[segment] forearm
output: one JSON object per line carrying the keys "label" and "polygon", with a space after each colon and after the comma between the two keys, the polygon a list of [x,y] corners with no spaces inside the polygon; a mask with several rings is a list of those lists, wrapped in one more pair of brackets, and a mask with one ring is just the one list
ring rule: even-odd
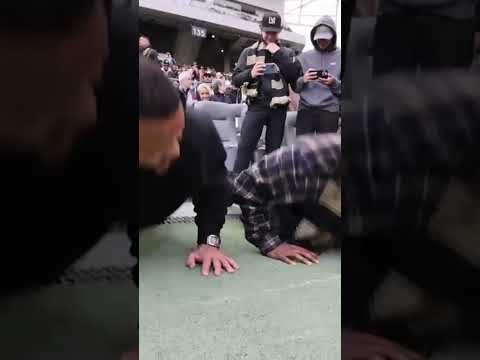
{"label": "forearm", "polygon": [[268,207],[259,205],[241,205],[241,207],[245,229],[246,240],[259,249],[261,253],[265,255],[267,254],[278,246],[283,242],[278,235],[278,233],[274,231],[271,225]]}
{"label": "forearm", "polygon": [[305,85],[304,77],[302,76],[300,76],[297,80],[295,84],[295,87],[292,87],[295,92],[298,93],[299,93],[304,89]]}
{"label": "forearm", "polygon": [[[209,136],[210,148],[208,148],[209,157],[205,161],[206,163],[204,183],[192,198],[196,215],[195,221],[198,229],[197,244],[204,244],[209,235],[214,235],[219,236],[224,223],[229,201],[231,197],[231,187],[227,178],[227,171],[224,164],[226,156],[222,145],[216,133],[215,136]],[[212,131],[217,131],[213,128]]]}
{"label": "forearm", "polygon": [[213,235],[220,236],[221,230],[223,228],[227,211],[227,206],[228,196],[225,188],[219,187],[220,188],[205,189],[193,198],[194,206],[194,210],[196,214],[195,221],[198,231],[197,240],[197,244],[205,244],[208,236]]}
{"label": "forearm", "polygon": [[335,81],[330,88],[332,92],[335,96],[339,97],[341,96],[342,84],[342,83],[340,79],[335,79]]}
{"label": "forearm", "polygon": [[296,82],[300,74],[301,68],[298,64],[292,61],[288,55],[283,52],[284,51],[278,50],[273,56],[272,61],[277,64],[280,69],[280,71],[287,82],[289,84],[293,87],[296,86]]}
{"label": "forearm", "polygon": [[[264,253],[272,250],[282,242],[276,230],[272,227],[269,210],[271,204],[284,205],[304,202],[309,198],[319,197],[320,192],[324,185],[324,180],[319,178],[321,171],[317,171],[314,163],[317,153],[309,152],[298,144],[295,146],[281,149],[265,158],[240,174],[234,182],[234,199],[241,207],[245,225],[247,240],[256,246]],[[322,161],[326,164],[331,162],[326,156]]]}
{"label": "forearm", "polygon": [[253,79],[251,74],[251,70],[247,69],[247,70],[240,71],[242,70],[237,70],[234,74],[232,78],[232,82],[235,87],[239,88],[245,83],[249,83],[253,81],[255,79]]}
{"label": "forearm", "polygon": [[240,88],[245,83],[249,83],[253,81],[251,73],[251,68],[247,64],[247,50],[245,49],[240,55],[233,73],[232,82],[235,87]]}

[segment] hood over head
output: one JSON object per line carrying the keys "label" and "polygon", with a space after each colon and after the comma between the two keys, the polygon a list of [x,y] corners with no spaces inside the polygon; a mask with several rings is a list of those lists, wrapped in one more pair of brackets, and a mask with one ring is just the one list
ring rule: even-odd
{"label": "hood over head", "polygon": [[314,39],[315,34],[318,28],[323,25],[324,26],[328,27],[333,33],[333,38],[332,38],[330,46],[325,50],[328,51],[332,51],[336,49],[337,49],[337,40],[336,23],[334,19],[330,16],[326,15],[326,16],[321,17],[319,21],[315,24],[311,31],[310,38],[312,43],[316,50],[320,51],[320,49],[316,43]]}

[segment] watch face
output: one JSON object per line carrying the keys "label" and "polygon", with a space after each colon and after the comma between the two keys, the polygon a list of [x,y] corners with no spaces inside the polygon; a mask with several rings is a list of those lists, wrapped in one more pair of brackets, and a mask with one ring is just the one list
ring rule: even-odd
{"label": "watch face", "polygon": [[220,247],[220,238],[214,235],[211,235],[207,237],[207,244],[211,246],[218,247]]}

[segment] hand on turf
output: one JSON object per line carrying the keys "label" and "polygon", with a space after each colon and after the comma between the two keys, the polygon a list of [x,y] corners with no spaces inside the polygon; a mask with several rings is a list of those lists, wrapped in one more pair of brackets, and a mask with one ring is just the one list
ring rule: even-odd
{"label": "hand on turf", "polygon": [[267,254],[267,256],[284,262],[290,265],[294,265],[297,262],[301,262],[307,265],[312,265],[312,263],[319,263],[319,255],[315,253],[303,248],[299,246],[293,245],[287,243],[283,243]]}
{"label": "hand on turf", "polygon": [[350,331],[343,331],[341,340],[342,356],[342,360],[368,360],[372,359],[379,360],[426,360],[424,357],[414,352],[386,339],[365,333]]}
{"label": "hand on turf", "polygon": [[336,83],[337,79],[333,76],[330,74],[329,73],[328,78],[325,79],[319,78],[319,81],[325,85],[330,86],[334,85]]}
{"label": "hand on turf", "polygon": [[213,271],[216,276],[220,275],[225,271],[232,273],[239,269],[238,264],[231,258],[223,254],[222,251],[214,247],[207,245],[201,245],[189,255],[186,262],[186,266],[191,269],[195,267],[197,263],[202,265],[202,276],[208,276],[211,268],[213,268]]}

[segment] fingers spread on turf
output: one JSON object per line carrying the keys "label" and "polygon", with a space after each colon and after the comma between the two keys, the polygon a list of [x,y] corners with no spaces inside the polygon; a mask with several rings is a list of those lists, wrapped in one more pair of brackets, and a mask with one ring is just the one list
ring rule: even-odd
{"label": "fingers spread on turf", "polygon": [[283,256],[279,257],[279,259],[280,260],[290,265],[296,265],[296,263],[286,256]]}
{"label": "fingers spread on turf", "polygon": [[230,257],[226,257],[227,260],[234,269],[237,270],[239,269],[239,266],[237,262],[231,258]]}
{"label": "fingers spread on turf", "polygon": [[228,260],[228,258],[224,257],[221,261],[223,267],[227,272],[232,273],[235,271],[234,269]]}
{"label": "fingers spread on turf", "polygon": [[312,262],[310,261],[300,253],[296,253],[295,256],[296,259],[300,262],[304,263],[306,265],[312,265]]}
{"label": "fingers spread on turf", "polygon": [[222,272],[222,266],[220,260],[216,258],[213,259],[214,274],[217,276],[219,276]]}
{"label": "fingers spread on turf", "polygon": [[193,253],[189,255],[186,262],[186,266],[191,269],[193,269],[195,267],[196,263],[196,258],[194,253]]}
{"label": "fingers spread on turf", "polygon": [[209,257],[208,257],[204,259],[202,266],[202,274],[203,276],[207,276],[209,275],[209,271],[212,264],[212,259]]}
{"label": "fingers spread on turf", "polygon": [[319,263],[319,259],[318,255],[314,253],[307,250],[305,250],[300,253],[300,254],[308,260],[313,263]]}

